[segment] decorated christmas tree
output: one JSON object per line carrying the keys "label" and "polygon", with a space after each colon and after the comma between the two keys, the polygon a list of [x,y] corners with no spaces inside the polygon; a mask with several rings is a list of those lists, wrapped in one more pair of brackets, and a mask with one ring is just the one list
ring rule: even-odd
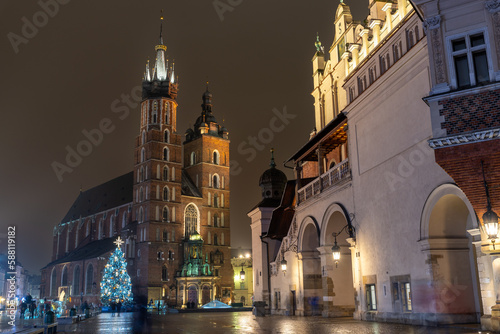
{"label": "decorated christmas tree", "polygon": [[127,263],[120,246],[124,243],[119,236],[118,239],[114,242],[117,246],[115,250],[111,255],[107,264],[106,265],[100,285],[101,289],[101,300],[104,305],[108,305],[113,302],[127,303],[132,301],[131,284],[131,280],[126,269]]}

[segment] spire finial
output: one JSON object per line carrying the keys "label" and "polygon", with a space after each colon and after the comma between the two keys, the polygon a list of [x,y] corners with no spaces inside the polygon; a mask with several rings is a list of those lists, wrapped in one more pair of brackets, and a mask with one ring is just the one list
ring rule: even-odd
{"label": "spire finial", "polygon": [[271,159],[270,166],[271,168],[275,168],[276,164],[274,160],[274,148],[271,148],[270,153],[271,151]]}
{"label": "spire finial", "polygon": [[317,33],[317,38],[315,44],[316,50],[317,48],[317,52],[322,52],[323,54],[324,50],[324,47],[323,47],[321,42],[319,38],[319,33]]}
{"label": "spire finial", "polygon": [[158,44],[163,44],[162,33],[162,26],[164,17],[163,16],[163,9],[161,9],[160,24],[160,43]]}

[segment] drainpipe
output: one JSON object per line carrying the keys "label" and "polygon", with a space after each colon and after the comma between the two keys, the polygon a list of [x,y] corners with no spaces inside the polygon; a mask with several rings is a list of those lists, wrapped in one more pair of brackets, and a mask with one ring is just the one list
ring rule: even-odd
{"label": "drainpipe", "polygon": [[270,272],[269,253],[269,246],[268,242],[263,239],[264,236],[260,235],[261,242],[266,244],[266,258],[268,270],[267,272],[268,288],[268,294],[269,310],[271,313],[271,287]]}

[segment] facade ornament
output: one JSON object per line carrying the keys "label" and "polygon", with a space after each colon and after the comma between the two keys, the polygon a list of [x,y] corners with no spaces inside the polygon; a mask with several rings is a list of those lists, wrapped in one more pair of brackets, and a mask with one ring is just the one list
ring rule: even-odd
{"label": "facade ornament", "polygon": [[441,23],[441,19],[440,15],[436,15],[438,16],[431,17],[425,20],[424,19],[423,26],[426,31],[428,30],[431,30],[439,28]]}
{"label": "facade ornament", "polygon": [[489,13],[496,13],[500,11],[500,0],[490,0],[485,2],[485,6]]}

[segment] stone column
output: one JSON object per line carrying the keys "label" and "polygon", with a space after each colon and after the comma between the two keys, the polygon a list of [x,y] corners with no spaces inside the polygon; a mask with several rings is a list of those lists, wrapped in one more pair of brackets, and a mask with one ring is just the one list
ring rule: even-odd
{"label": "stone column", "polygon": [[332,253],[331,246],[323,246],[317,248],[320,253],[321,264],[322,282],[322,291],[323,309],[322,313],[323,317],[335,316],[332,312],[334,311],[333,305],[333,301],[335,294],[334,290],[335,286],[334,286],[332,278],[330,275],[332,268]]}
{"label": "stone column", "polygon": [[383,6],[382,11],[385,11],[386,15],[386,26],[389,32],[390,31],[391,31],[393,27],[392,22],[392,15],[391,13],[393,9],[393,4],[391,3],[387,3]]}
{"label": "stone column", "polygon": [[432,94],[441,93],[449,91],[449,88],[446,67],[443,39],[441,31],[441,16],[437,15],[426,19],[423,24],[424,28],[427,33],[429,52],[431,67],[431,71],[433,75],[433,81]]}
{"label": "stone column", "polygon": [[363,54],[364,52],[365,58],[368,54],[368,43],[369,45],[368,39],[370,30],[366,28],[360,31],[360,35],[362,38],[362,48],[361,50]]}
{"label": "stone column", "polygon": [[[498,66],[500,67],[500,0],[490,0],[485,2],[485,6],[487,10],[491,15],[492,22],[494,35],[495,44],[495,48],[497,59]],[[495,80],[500,82],[500,70],[495,73]]]}
{"label": "stone column", "polygon": [[372,30],[373,34],[373,42],[375,46],[379,44],[380,40],[380,26],[382,22],[381,20],[377,19],[372,19],[370,22],[369,26]]}
{"label": "stone column", "polygon": [[356,67],[359,63],[359,50],[361,46],[360,44],[354,43],[350,43],[349,45],[349,49],[347,49],[351,52],[352,56],[353,66]]}

